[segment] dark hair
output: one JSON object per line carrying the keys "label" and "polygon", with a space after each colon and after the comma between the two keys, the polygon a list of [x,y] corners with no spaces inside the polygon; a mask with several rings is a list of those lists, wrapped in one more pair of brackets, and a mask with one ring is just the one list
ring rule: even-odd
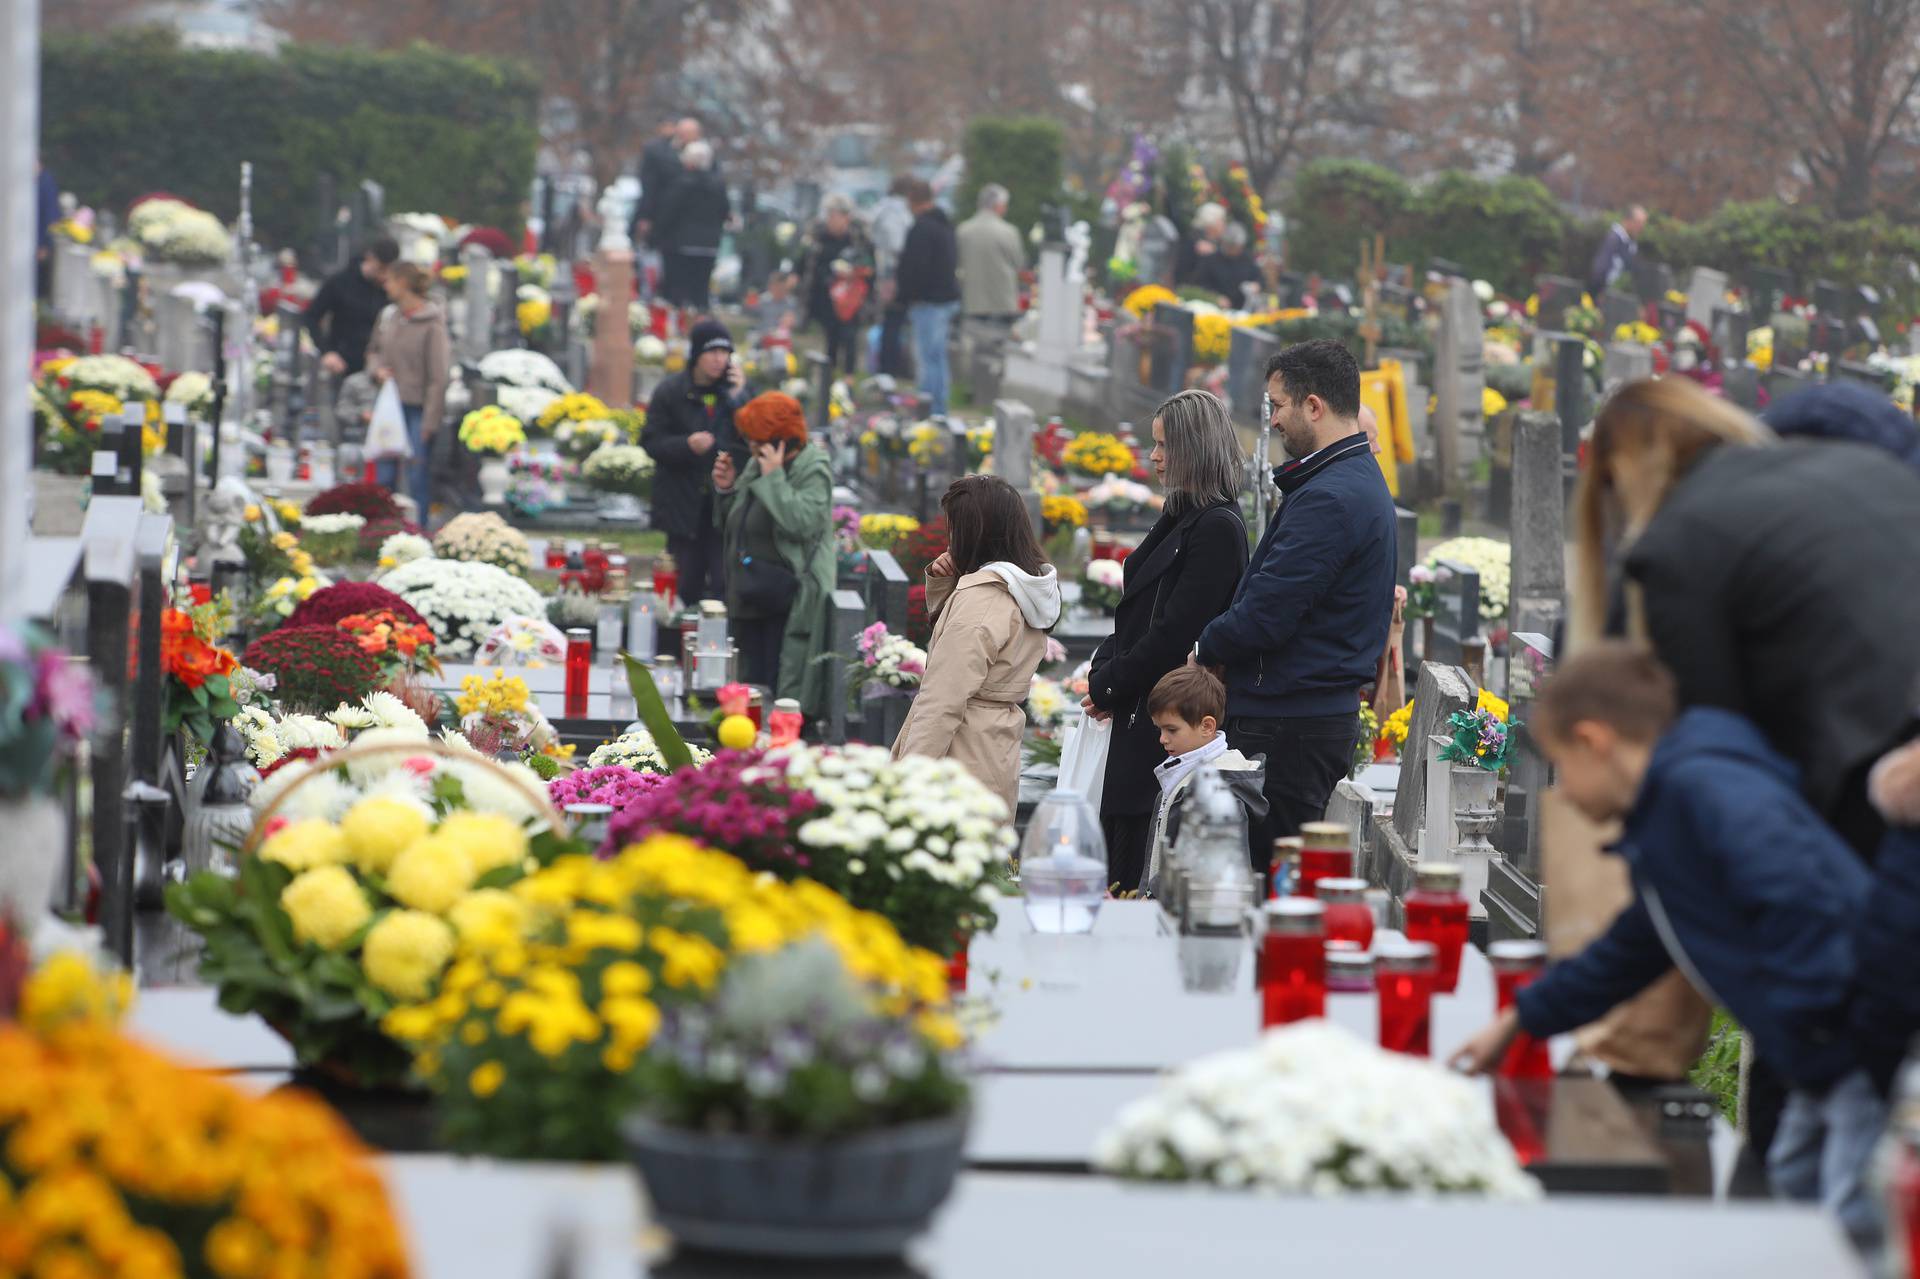
{"label": "dark hair", "polygon": [[910,193],[912,185],[915,180],[913,176],[908,174],[902,174],[895,177],[889,185],[889,195],[905,197]]}
{"label": "dark hair", "polygon": [[1007,561],[1029,574],[1039,574],[1047,565],[1026,506],[1019,493],[1002,478],[986,475],[968,475],[954,481],[942,497],[941,506],[948,519],[951,531],[950,550],[958,576],[974,572],[989,562]]}
{"label": "dark hair", "polygon": [[383,265],[391,265],[399,258],[399,247],[395,239],[390,236],[382,235],[374,237],[367,242],[363,251],[363,256],[370,255]]}
{"label": "dark hair", "polygon": [[931,186],[926,180],[916,177],[909,177],[902,184],[902,195],[910,205],[925,205],[933,202],[933,194]]}
{"label": "dark hair", "polygon": [[1356,360],[1345,344],[1333,339],[1318,339],[1293,345],[1278,352],[1268,360],[1265,377],[1268,381],[1278,374],[1288,394],[1298,403],[1310,396],[1318,396],[1336,418],[1349,419],[1356,417],[1360,407],[1360,371]]}
{"label": "dark hair", "polygon": [[1217,727],[1225,720],[1226,690],[1221,680],[1209,670],[1196,666],[1181,666],[1161,677],[1150,692],[1147,706],[1150,717],[1169,712],[1177,715],[1186,725],[1197,727],[1204,718],[1212,717]]}
{"label": "dark hair", "polygon": [[1609,639],[1578,651],[1549,679],[1535,703],[1533,718],[1540,735],[1563,738],[1575,724],[1586,721],[1604,723],[1627,739],[1640,744],[1651,743],[1664,733],[1677,714],[1678,700],[1675,679],[1647,645]]}

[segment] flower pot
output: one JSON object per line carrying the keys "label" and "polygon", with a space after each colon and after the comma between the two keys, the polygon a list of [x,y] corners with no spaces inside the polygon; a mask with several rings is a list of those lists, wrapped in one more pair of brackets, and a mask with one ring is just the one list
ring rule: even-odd
{"label": "flower pot", "polygon": [[478,476],[484,503],[489,506],[501,506],[505,504],[511,477],[505,459],[497,455],[487,455],[481,460]]}
{"label": "flower pot", "polygon": [[949,1196],[960,1167],[969,1114],[962,1113],[826,1142],[785,1142],[672,1128],[638,1115],[622,1124],[627,1147],[645,1181],[657,1221],[687,1250],[801,1258],[885,1258],[899,1255],[911,1239],[925,1230],[935,1209]]}
{"label": "flower pot", "polygon": [[36,795],[0,800],[0,828],[7,832],[6,868],[0,875],[0,916],[12,905],[30,936],[37,922],[66,901],[56,899],[56,888],[68,850],[66,814],[60,804],[48,796]]}
{"label": "flower pot", "polygon": [[307,1090],[326,1102],[367,1146],[390,1153],[404,1154],[431,1153],[441,1150],[436,1138],[436,1119],[429,1093],[411,1088],[368,1087],[350,1083],[325,1070],[295,1069],[287,1086]]}
{"label": "flower pot", "polygon": [[1492,855],[1495,851],[1486,838],[1500,817],[1498,801],[1499,777],[1497,773],[1471,764],[1455,763],[1451,770],[1451,794],[1456,823],[1462,835],[1460,849],[1485,856]]}

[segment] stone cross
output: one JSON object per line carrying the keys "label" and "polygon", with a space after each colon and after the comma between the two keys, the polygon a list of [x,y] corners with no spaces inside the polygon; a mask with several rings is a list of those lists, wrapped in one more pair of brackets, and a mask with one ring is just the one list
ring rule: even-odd
{"label": "stone cross", "polygon": [[1513,629],[1551,633],[1562,611],[1566,583],[1565,504],[1560,423],[1551,414],[1535,411],[1517,413],[1513,426],[1512,455],[1510,624]]}

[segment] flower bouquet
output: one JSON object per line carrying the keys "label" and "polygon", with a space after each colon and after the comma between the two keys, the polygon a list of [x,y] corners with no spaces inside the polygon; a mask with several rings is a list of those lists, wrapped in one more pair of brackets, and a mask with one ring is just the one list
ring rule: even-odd
{"label": "flower bouquet", "polygon": [[[651,733],[644,729],[637,729],[603,743],[590,753],[587,763],[590,769],[616,765],[642,772],[665,774],[672,768]],[[710,753],[698,747],[687,746],[696,764],[703,764],[714,757]]]}
{"label": "flower bouquet", "polygon": [[551,508],[563,506],[569,501],[568,484],[575,469],[573,463],[561,458],[550,458],[519,452],[508,457],[509,484],[505,501],[512,510],[527,518],[537,517]]}
{"label": "flower bouquet", "polygon": [[[580,769],[557,777],[548,783],[549,800],[563,812],[572,804],[605,804],[614,809],[616,814],[622,813],[663,780],[661,774],[640,771],[621,765],[607,765],[601,767]],[[610,833],[608,850],[614,846]]]}
{"label": "flower bouquet", "polygon": [[391,492],[380,484],[365,482],[350,482],[336,485],[315,495],[306,505],[306,515],[353,514],[370,523],[400,519],[402,512]]}
{"label": "flower bouquet", "polygon": [[513,617],[536,617],[544,613],[544,601],[539,592],[522,579],[492,564],[435,558],[405,564],[382,577],[381,585],[401,596],[425,620],[439,639],[438,654],[444,660],[465,659],[501,623]]}
{"label": "flower bouquet", "polygon": [[[820,886],[756,875],[737,859],[662,835],[628,848],[611,860],[566,856],[463,914],[455,957],[442,982],[387,1015],[385,1029],[415,1049],[417,1072],[436,1096],[445,1140],[456,1152],[519,1158],[610,1160],[620,1155],[619,1118],[642,1097],[647,1077],[636,1068],[668,1016],[687,1014],[675,1030],[689,1034],[736,957],[775,953],[796,940],[817,937],[841,956],[848,971],[863,974],[870,996],[904,1012],[943,1005],[945,969],[934,957],[910,949],[885,922],[863,914]],[[930,1027],[945,1038],[943,1022]]]}
{"label": "flower bouquet", "polygon": [[926,670],[927,652],[904,637],[890,634],[884,622],[875,622],[863,630],[857,640],[858,659],[849,664],[850,685],[852,692],[861,693],[869,683],[877,682],[891,689],[909,690],[918,689]]}
{"label": "flower bouquet", "polygon": [[643,367],[656,369],[664,368],[668,361],[669,353],[666,341],[650,333],[644,333],[636,337],[634,351],[636,363]]}
{"label": "flower bouquet", "polygon": [[169,607],[161,616],[161,664],[166,677],[163,729],[168,735],[183,729],[203,744],[211,744],[216,722],[231,718],[241,709],[230,692],[229,677],[238,664],[231,652],[210,642],[214,635],[201,633],[193,614]]}
{"label": "flower bouquet", "polygon": [[533,669],[565,662],[566,640],[560,630],[542,617],[510,617],[490,632],[473,655],[473,664],[483,667],[522,667]]}
{"label": "flower bouquet", "polygon": [[458,436],[461,443],[472,452],[499,457],[526,443],[526,435],[519,419],[513,414],[496,405],[488,405],[466,414],[459,427]]}
{"label": "flower bouquet", "polygon": [[460,730],[474,748],[487,755],[534,753],[558,759],[570,758],[573,747],[561,747],[555,728],[533,701],[525,681],[497,670],[492,676],[467,675],[462,681],[461,692],[455,699],[455,708],[461,717]]}
{"label": "flower bouquet", "polygon": [[350,560],[358,549],[360,532],[366,522],[359,514],[305,514],[301,520],[300,542],[316,562],[325,565],[336,565]]}
{"label": "flower bouquet", "polygon": [[332,579],[310,568],[305,574],[279,576],[266,585],[250,608],[249,616],[257,625],[273,626],[289,621],[301,605],[332,584]]}
{"label": "flower bouquet", "polygon": [[901,540],[920,527],[919,521],[910,516],[888,513],[863,514],[859,518],[859,535],[861,543],[869,549],[883,550],[897,554]]}
{"label": "flower bouquet", "polygon": [[1079,495],[1086,508],[1104,510],[1113,515],[1125,517],[1144,511],[1156,512],[1164,506],[1164,497],[1156,493],[1146,484],[1116,475],[1110,475]]}
{"label": "flower bouquet", "polygon": [[859,445],[874,457],[900,458],[907,455],[908,443],[906,431],[897,417],[889,413],[877,413],[870,418],[858,438]]}
{"label": "flower bouquet", "polygon": [[404,1279],[410,1273],[402,1234],[378,1173],[343,1123],[326,1105],[296,1090],[255,1093],[204,1069],[189,1067],[122,1035],[114,1025],[133,994],[127,976],[105,977],[77,951],[59,951],[28,975],[18,989],[0,988],[0,1008],[19,1007],[19,1020],[0,1022],[0,1130],[10,1137],[1,1148],[0,1266],[15,1275],[183,1275],[201,1277],[323,1272],[333,1279]]}
{"label": "flower bouquet", "polygon": [[[94,730],[99,708],[98,695],[87,667],[53,645],[46,634],[35,627],[0,624],[0,801],[10,806],[30,802],[50,806],[55,773],[69,762]],[[57,837],[42,848],[27,840],[17,823],[13,828],[8,871],[37,872],[46,878],[14,899],[44,904],[52,900],[53,877],[63,850]],[[0,886],[0,923],[5,921],[7,892]],[[16,882],[12,874],[0,872],[0,885]]]}
{"label": "flower bouquet", "polygon": [[1505,617],[1509,607],[1511,550],[1508,543],[1489,538],[1462,537],[1449,540],[1434,548],[1424,561],[1424,565],[1437,574],[1441,561],[1454,562],[1474,569],[1479,576],[1480,594],[1480,614],[1483,620],[1491,621]]}
{"label": "flower bouquet", "polygon": [[164,403],[182,405],[190,416],[204,423],[209,420],[214,400],[212,380],[208,374],[194,371],[180,373],[169,385],[164,396]]}
{"label": "flower bouquet", "polygon": [[611,421],[615,411],[595,396],[584,392],[573,392],[562,395],[546,406],[530,425],[532,430],[545,435],[555,435],[564,425]]}
{"label": "flower bouquet", "polygon": [[1385,1051],[1326,1021],[1309,1021],[1269,1031],[1255,1047],[1206,1056],[1178,1070],[1154,1095],[1128,1105],[1096,1145],[1093,1162],[1104,1171],[1129,1179],[1209,1183],[1223,1188],[1321,1196],[1355,1193],[1463,1194],[1524,1201],[1540,1197],[1539,1185],[1522,1171],[1483,1091],[1431,1061]]}
{"label": "flower bouquet", "polygon": [[[200,975],[220,988],[221,1007],[235,1013],[256,1012],[290,1043],[299,1063],[367,1087],[398,1083],[409,1069],[409,1054],[379,1028],[382,1018],[398,1003],[431,998],[460,933],[494,917],[529,867],[573,849],[540,784],[523,770],[403,734],[380,741],[369,733],[348,750],[282,770],[262,789],[254,831],[235,878],[205,871],[166,891],[167,910],[205,940]],[[504,786],[516,792],[520,816],[474,809],[469,792]]]}
{"label": "flower bouquet", "polygon": [[626,444],[606,444],[590,454],[582,465],[582,477],[591,487],[604,492],[627,495],[644,500],[650,496],[655,466],[653,458],[642,447]]}
{"label": "flower bouquet", "polygon": [[525,535],[495,512],[466,512],[451,519],[432,538],[434,553],[441,559],[486,564],[522,576],[532,568],[532,552]]}
{"label": "flower bouquet", "polygon": [[1085,527],[1088,520],[1087,508],[1080,499],[1065,495],[1045,496],[1041,503],[1041,512],[1045,534],[1050,537],[1064,530],[1072,530]]}
{"label": "flower bouquet", "polygon": [[387,677],[392,677],[419,672],[439,673],[440,666],[434,655],[434,635],[425,624],[410,622],[392,610],[381,610],[376,612],[349,615],[338,622],[337,627],[355,639],[363,651],[374,657]]}
{"label": "flower bouquet", "polygon": [[1116,611],[1124,590],[1124,570],[1121,562],[1111,560],[1097,559],[1089,561],[1084,571],[1082,583],[1082,599],[1088,606],[1110,615]]}
{"label": "flower bouquet", "polygon": [[1477,708],[1469,712],[1455,712],[1448,719],[1449,740],[1440,752],[1439,759],[1466,765],[1496,774],[1503,773],[1510,762],[1511,740],[1511,726],[1491,710]]}
{"label": "flower bouquet", "polygon": [[142,201],[129,210],[127,236],[140,246],[141,253],[149,262],[167,262],[184,267],[203,268],[225,266],[232,253],[232,240],[224,224],[214,215],[172,197],[154,197]]}
{"label": "flower bouquet", "polygon": [[996,433],[996,424],[990,420],[980,426],[966,429],[964,435],[969,467],[972,472],[986,472],[990,467]]}
{"label": "flower bouquet", "polygon": [[1083,432],[1066,443],[1061,460],[1069,472],[1096,480],[1107,475],[1131,475],[1135,464],[1134,452],[1112,434],[1097,432]]}
{"label": "flower bouquet", "polygon": [[[816,799],[802,787],[789,783],[779,769],[766,767],[759,752],[733,751],[699,759],[699,767],[671,773],[654,755],[625,766],[643,775],[655,775],[660,781],[639,791],[612,817],[608,843],[616,848],[658,832],[676,833],[709,845],[723,846],[750,868],[793,879],[810,875],[810,860],[795,847],[793,831],[819,808]],[[601,768],[601,750],[588,759],[590,766]],[[654,748],[653,738],[645,736],[645,746]]]}

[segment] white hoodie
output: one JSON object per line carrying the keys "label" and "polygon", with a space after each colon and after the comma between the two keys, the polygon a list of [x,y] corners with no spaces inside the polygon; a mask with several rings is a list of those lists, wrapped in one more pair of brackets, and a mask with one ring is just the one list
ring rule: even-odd
{"label": "white hoodie", "polygon": [[1040,630],[1049,630],[1061,620],[1062,602],[1056,570],[1052,565],[1045,565],[1041,575],[1029,574],[1011,562],[996,561],[982,565],[979,571],[993,574],[1001,578],[1008,588],[1028,625]]}

